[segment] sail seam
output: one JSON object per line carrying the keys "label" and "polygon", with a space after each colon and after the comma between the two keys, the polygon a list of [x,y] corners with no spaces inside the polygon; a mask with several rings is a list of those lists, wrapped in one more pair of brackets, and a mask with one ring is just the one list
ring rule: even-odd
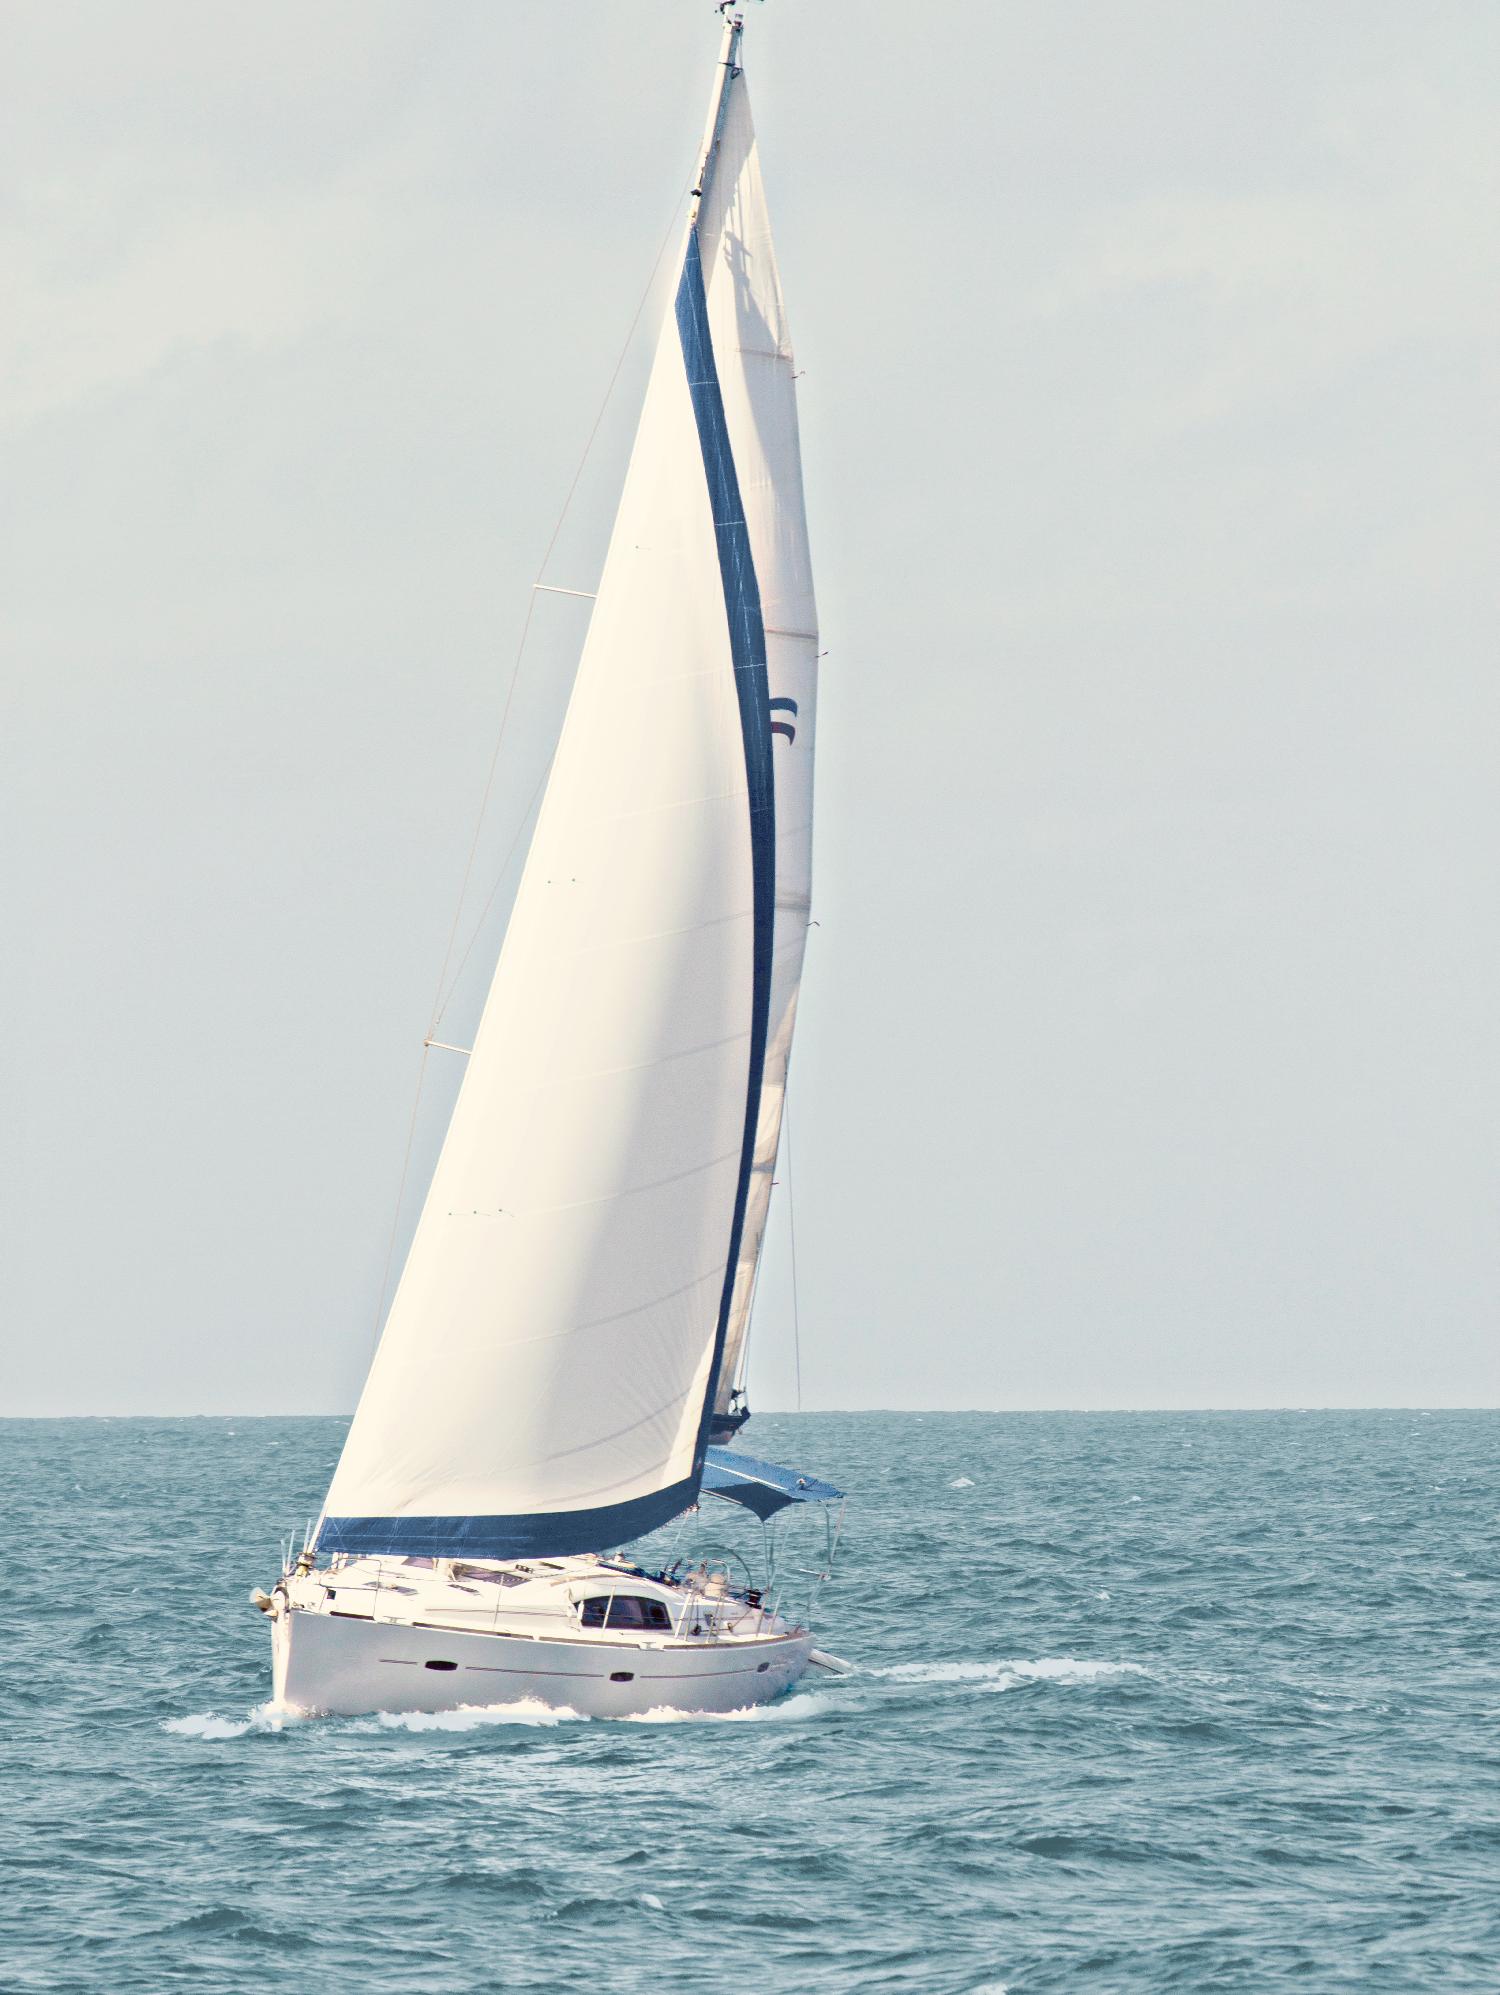
{"label": "sail seam", "polygon": [[717,1168],[732,1157],[733,1151],[726,1151],[688,1169],[668,1176],[623,1187],[617,1191],[585,1199],[529,1208],[524,1216],[535,1217],[577,1210],[585,1207],[636,1196],[642,1193],[661,1189],[669,1185],[679,1183]]}
{"label": "sail seam", "polygon": [[513,1341],[511,1348],[533,1347],[574,1335],[582,1335],[597,1330],[611,1327],[669,1302],[675,1301],[701,1287],[708,1281],[719,1279],[720,1271],[716,1265],[682,1285],[623,1310],[577,1323],[571,1323],[561,1330]]}

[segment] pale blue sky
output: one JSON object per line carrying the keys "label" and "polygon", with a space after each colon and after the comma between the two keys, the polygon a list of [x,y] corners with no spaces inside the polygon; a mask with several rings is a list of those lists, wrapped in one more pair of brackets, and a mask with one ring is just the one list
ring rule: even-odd
{"label": "pale blue sky", "polygon": [[[1496,11],[1488,4],[938,6],[751,6],[745,50],[795,336],[826,659],[815,915],[792,1092],[805,1403],[818,1407],[1497,1403],[1496,718]],[[11,1],[0,24],[0,459],[3,463],[4,1412],[347,1410],[363,1374],[424,1028],[530,583],[693,158],[717,33],[708,4],[321,0],[319,6]],[[479,872],[483,900],[542,765],[581,625],[579,606],[546,598],[525,660]],[[587,589],[595,575],[643,374],[639,337],[548,576]],[[792,1399],[785,1218],[778,1214],[761,1294],[754,1397]],[[500,935],[491,917],[445,1025],[462,1041]],[[419,1115],[415,1176],[430,1162],[446,1102],[440,1078]]]}

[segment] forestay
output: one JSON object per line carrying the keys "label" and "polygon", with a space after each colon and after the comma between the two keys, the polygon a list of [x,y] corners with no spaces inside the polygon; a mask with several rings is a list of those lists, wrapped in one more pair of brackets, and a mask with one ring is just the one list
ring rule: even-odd
{"label": "forestay", "polygon": [[502,953],[433,1182],[328,1499],[318,1541],[327,1550],[535,1557],[601,1549],[653,1529],[696,1499],[716,1400],[725,1405],[744,1335],[774,1164],[808,909],[815,626],[799,471],[793,371],[735,34],[715,94],[709,165],[661,338],[574,691]]}

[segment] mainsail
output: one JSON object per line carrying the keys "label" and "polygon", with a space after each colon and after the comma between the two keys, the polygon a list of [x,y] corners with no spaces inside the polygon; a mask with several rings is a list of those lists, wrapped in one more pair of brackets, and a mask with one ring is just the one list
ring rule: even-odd
{"label": "mainsail", "polygon": [[318,1541],[324,1550],[537,1557],[600,1549],[652,1530],[696,1500],[711,1434],[727,1427],[770,1194],[808,915],[816,631],[802,498],[792,362],[734,23],[729,27],[713,96],[703,171],[564,728],[492,987],[419,1225],[326,1504]]}

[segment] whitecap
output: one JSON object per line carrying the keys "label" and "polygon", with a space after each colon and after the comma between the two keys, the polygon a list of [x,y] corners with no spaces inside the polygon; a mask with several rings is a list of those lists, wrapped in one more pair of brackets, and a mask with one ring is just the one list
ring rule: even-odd
{"label": "whitecap", "polygon": [[[542,1727],[591,1722],[584,1714],[568,1706],[550,1705],[535,1699],[521,1699],[510,1703],[462,1706],[448,1711],[399,1713],[382,1711],[344,1721],[350,1731],[372,1733],[388,1731],[466,1733],[487,1727],[516,1725]],[[308,1715],[270,1700],[238,1720],[213,1713],[192,1714],[163,1721],[163,1729],[174,1736],[226,1742],[253,1733],[278,1731]],[[796,1720],[819,1716],[828,1708],[824,1700],[804,1692],[772,1703],[718,1713],[695,1713],[662,1706],[643,1713],[622,1715],[622,1722],[651,1724]]]}
{"label": "whitecap", "polygon": [[950,1482],[949,1487],[956,1490],[974,1487],[973,1479],[962,1476]]}
{"label": "whitecap", "polygon": [[664,1911],[664,1904],[661,1898],[652,1893],[647,1892],[641,1894],[640,1902],[648,1908],[657,1911]]}
{"label": "whitecap", "polygon": [[235,1721],[212,1714],[191,1714],[186,1716],[165,1721],[162,1730],[175,1735],[215,1740],[220,1740],[240,1737],[251,1729],[251,1719]]}
{"label": "whitecap", "polygon": [[235,1739],[250,1733],[281,1731],[288,1723],[296,1722],[300,1714],[270,1700],[253,1709],[242,1719],[225,1718],[213,1713],[192,1714],[164,1721],[162,1729],[172,1735],[214,1741]]}
{"label": "whitecap", "polygon": [[801,1693],[770,1703],[746,1707],[724,1712],[690,1712],[664,1706],[656,1707],[644,1713],[624,1715],[622,1722],[654,1724],[683,1723],[759,1722],[804,1719],[823,1715],[829,1707],[824,1699],[807,1693]]}
{"label": "whitecap", "polygon": [[[374,1714],[374,1724],[380,1728],[416,1732],[436,1731],[466,1732],[493,1725],[555,1726],[568,1721],[580,1721],[583,1715],[570,1707],[550,1705],[536,1699],[521,1699],[509,1703],[463,1706],[448,1711],[399,1713],[381,1712]],[[368,1721],[354,1729],[372,1729]]]}

